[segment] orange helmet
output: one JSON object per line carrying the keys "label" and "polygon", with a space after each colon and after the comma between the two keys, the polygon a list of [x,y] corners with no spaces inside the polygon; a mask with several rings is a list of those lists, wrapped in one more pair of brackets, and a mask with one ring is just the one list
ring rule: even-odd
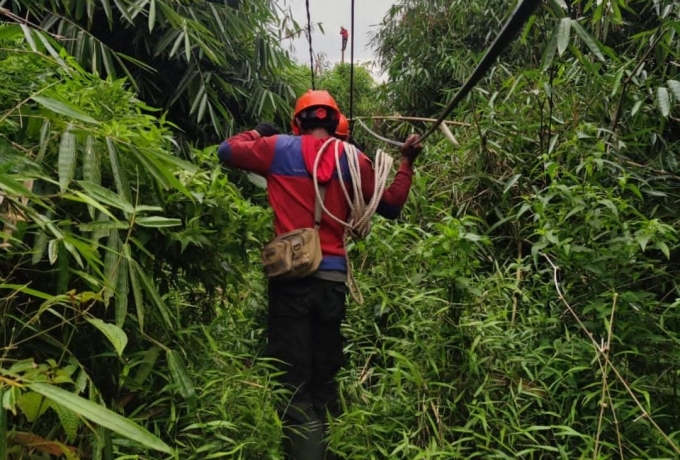
{"label": "orange helmet", "polygon": [[324,90],[309,90],[297,100],[293,116],[292,127],[294,134],[299,135],[299,128],[297,120],[300,113],[311,107],[326,107],[336,114],[333,118],[338,118],[340,112],[336,102],[328,92]]}
{"label": "orange helmet", "polygon": [[344,115],[340,114],[340,117],[338,125],[336,129],[335,136],[343,140],[347,139],[349,135],[349,125],[348,121]]}

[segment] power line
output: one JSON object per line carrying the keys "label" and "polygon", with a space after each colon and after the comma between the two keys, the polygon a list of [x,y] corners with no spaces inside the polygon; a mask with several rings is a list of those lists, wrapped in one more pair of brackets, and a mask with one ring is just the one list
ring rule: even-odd
{"label": "power line", "polygon": [[309,44],[310,64],[311,75],[312,89],[315,90],[315,78],[314,63],[314,59],[312,43],[311,18],[310,11],[309,0],[306,0],[307,25],[307,35]]}

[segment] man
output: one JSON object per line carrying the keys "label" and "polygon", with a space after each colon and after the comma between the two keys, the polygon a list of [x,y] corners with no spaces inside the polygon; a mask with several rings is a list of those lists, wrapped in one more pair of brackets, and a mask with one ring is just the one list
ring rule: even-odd
{"label": "man", "polygon": [[349,35],[348,31],[342,25],[340,33],[342,38],[342,51],[344,52],[346,49],[348,39]]}
{"label": "man", "polygon": [[348,121],[344,115],[340,114],[339,122],[335,132],[335,137],[341,140],[346,141],[349,136],[349,125]]}
{"label": "man", "polygon": [[350,135],[349,125],[348,121],[344,115],[340,114],[340,118],[334,137],[347,142],[353,145],[362,152],[364,147]]}
{"label": "man", "polygon": [[[345,314],[347,266],[343,236],[345,228],[324,213],[319,229],[323,257],[318,270],[309,277],[298,279],[269,279],[268,341],[267,354],[281,362],[282,382],[293,394],[282,415],[287,438],[285,449],[291,459],[320,460],[325,458],[324,425],[326,418],[340,413],[336,375],[345,362],[340,326]],[[269,201],[274,211],[274,227],[277,235],[314,226],[315,192],[312,176],[316,156],[325,141],[336,131],[340,116],[336,102],[327,91],[310,91],[297,100],[293,118],[293,131],[296,135],[280,135],[276,127],[267,123],[259,123],[255,129],[235,135],[221,144],[218,153],[220,160],[230,166],[254,172],[266,177]],[[414,161],[422,149],[417,135],[411,135],[401,149],[401,164],[392,184],[385,190],[377,212],[388,218],[397,218],[410,192]],[[350,212],[336,169],[335,149],[332,142],[323,152],[316,172],[319,184],[325,185],[324,205],[333,214],[346,221]],[[360,156],[361,186],[366,202],[370,199],[374,189],[375,174],[371,162],[362,152]],[[342,178],[350,181],[348,162],[343,150],[340,161]]]}

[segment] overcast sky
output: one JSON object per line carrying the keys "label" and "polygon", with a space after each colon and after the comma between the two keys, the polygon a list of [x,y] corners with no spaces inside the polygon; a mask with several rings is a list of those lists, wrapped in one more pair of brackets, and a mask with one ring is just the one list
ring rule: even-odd
{"label": "overcast sky", "polygon": [[[351,32],[351,0],[309,0],[312,24],[321,23],[325,33],[317,29],[312,32],[312,41],[314,53],[323,53],[332,65],[341,61],[341,44],[340,27],[343,26]],[[370,61],[374,60],[373,52],[368,45],[370,32],[374,32],[391,5],[396,2],[393,0],[355,0],[355,44],[354,49],[355,61]],[[295,48],[293,55],[298,62],[309,65],[309,47],[304,35],[292,43]],[[305,0],[286,0],[296,21],[306,27],[307,22]],[[349,62],[350,56],[350,42],[348,42],[344,61]]]}

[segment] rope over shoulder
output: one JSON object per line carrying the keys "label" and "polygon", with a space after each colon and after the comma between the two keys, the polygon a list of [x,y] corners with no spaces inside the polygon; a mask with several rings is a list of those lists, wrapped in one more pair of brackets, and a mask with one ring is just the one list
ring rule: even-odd
{"label": "rope over shoulder", "polygon": [[[373,193],[368,203],[365,202],[363,194],[360,166],[360,152],[355,146],[331,137],[325,141],[318,151],[315,160],[312,175],[316,197],[321,198],[317,174],[318,166],[323,153],[330,144],[334,142],[334,149],[335,161],[343,193],[350,208],[349,218],[346,222],[329,211],[321,200],[322,210],[332,219],[345,227],[345,246],[350,237],[354,239],[365,239],[371,231],[371,219],[376,211],[384,193],[389,175],[394,161],[391,156],[379,149],[374,163],[375,177]],[[347,250],[346,255],[349,288],[353,297],[359,304],[363,304],[363,298],[353,275]],[[347,190],[340,163],[340,145],[343,147],[348,162],[351,186],[351,193]]]}

